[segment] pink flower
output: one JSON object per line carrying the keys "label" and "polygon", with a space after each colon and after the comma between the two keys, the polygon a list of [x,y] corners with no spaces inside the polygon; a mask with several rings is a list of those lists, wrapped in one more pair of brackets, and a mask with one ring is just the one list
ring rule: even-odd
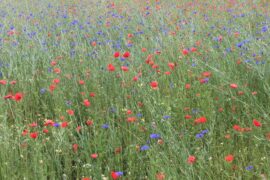
{"label": "pink flower", "polygon": [[230,84],[230,86],[233,90],[234,89],[238,88],[238,85],[236,84]]}
{"label": "pink flower", "polygon": [[190,155],[187,160],[188,163],[190,164],[194,164],[196,161],[196,157],[192,155]]}

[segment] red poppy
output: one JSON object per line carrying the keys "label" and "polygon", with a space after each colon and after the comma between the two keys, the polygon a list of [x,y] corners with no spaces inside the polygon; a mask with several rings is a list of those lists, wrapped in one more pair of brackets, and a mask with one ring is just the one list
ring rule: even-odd
{"label": "red poppy", "polygon": [[204,73],[203,71],[202,76],[207,77],[211,77],[212,73],[208,71],[205,72]]}
{"label": "red poppy", "polygon": [[57,78],[53,80],[53,83],[56,84],[60,83],[60,79],[57,79]]}
{"label": "red poppy", "polygon": [[251,95],[257,95],[257,92],[255,91],[251,93],[253,94]]}
{"label": "red poppy", "polygon": [[7,84],[7,81],[5,80],[0,80],[0,84],[5,85]]}
{"label": "red poppy", "polygon": [[49,86],[49,88],[51,92],[55,90],[56,86],[56,85],[53,84]]}
{"label": "red poppy", "polygon": [[31,127],[37,127],[38,124],[36,122],[34,122],[28,125]]}
{"label": "red poppy", "polygon": [[87,99],[86,98],[83,102],[86,107],[89,107],[91,104],[89,100]]}
{"label": "red poppy", "polygon": [[27,129],[23,130],[22,135],[22,136],[26,136],[28,134],[28,130]]}
{"label": "red poppy", "polygon": [[189,51],[187,49],[183,49],[182,52],[183,55],[188,55]]}
{"label": "red poppy", "polygon": [[121,66],[122,71],[128,72],[127,71],[130,69],[126,66]]}
{"label": "red poppy", "polygon": [[95,97],[95,93],[93,92],[92,91],[89,95],[91,96],[89,97]]}
{"label": "red poppy", "polygon": [[80,179],[83,180],[91,180],[91,178],[83,177],[85,178]]}
{"label": "red poppy", "polygon": [[127,110],[126,114],[127,113],[128,114],[132,114],[132,111],[131,110]]}
{"label": "red poppy", "polygon": [[206,117],[202,116],[204,117],[202,117],[195,119],[194,123],[195,122],[197,124],[206,123],[207,121]]}
{"label": "red poppy", "polygon": [[111,177],[115,180],[118,179],[119,176],[118,175],[116,172],[112,171],[111,173]]}
{"label": "red poppy", "polygon": [[77,126],[76,130],[79,134],[80,130],[81,132],[82,126]]}
{"label": "red poppy", "polygon": [[133,79],[133,81],[138,81],[138,76],[134,76]]}
{"label": "red poppy", "polygon": [[197,48],[193,47],[191,48],[191,52],[196,52],[197,50]]}
{"label": "red poppy", "polygon": [[115,52],[114,55],[115,58],[118,58],[120,56],[120,52]]}
{"label": "red poppy", "polygon": [[123,56],[125,58],[131,57],[130,56],[130,51],[129,53],[128,51],[124,53]]}
{"label": "red poppy", "polygon": [[110,63],[107,67],[107,70],[113,72],[111,71],[115,71],[115,67],[111,64]]}
{"label": "red poppy", "polygon": [[151,66],[153,67],[151,68],[156,69],[160,67],[156,64],[155,64]]}
{"label": "red poppy", "polygon": [[86,122],[87,126],[92,126],[93,124],[93,120],[87,120]]}
{"label": "red poppy", "polygon": [[30,137],[34,139],[36,139],[38,136],[38,132],[32,132],[31,134],[30,132]]}
{"label": "red poppy", "polygon": [[158,87],[158,82],[157,81],[153,81],[149,83],[151,84],[149,85],[153,88],[151,89],[157,89]]}
{"label": "red poppy", "polygon": [[91,153],[91,158],[96,159],[98,156],[98,154],[94,153],[92,155]]}
{"label": "red poppy", "polygon": [[53,126],[54,122],[53,120],[47,119],[44,124],[44,126],[49,126],[47,125]]}
{"label": "red poppy", "polygon": [[226,161],[230,163],[234,160],[234,156],[231,154],[230,154],[226,156],[225,159]]}
{"label": "red poppy", "polygon": [[13,81],[12,81],[8,84],[15,85],[17,83],[14,79]]}
{"label": "red poppy", "polygon": [[59,74],[61,73],[61,69],[57,68],[55,68],[54,71],[54,73]]}
{"label": "red poppy", "polygon": [[58,63],[55,61],[51,61],[50,65],[51,63],[51,66],[54,66]]}
{"label": "red poppy", "polygon": [[253,125],[257,127],[261,127],[262,125],[260,122],[255,119],[253,119]]}
{"label": "red poppy", "polygon": [[127,120],[129,122],[135,122],[136,121],[136,117],[128,117]]}
{"label": "red poppy", "polygon": [[233,90],[234,89],[238,88],[238,85],[236,84],[230,84],[230,86]]}
{"label": "red poppy", "polygon": [[72,147],[74,152],[77,152],[78,148],[78,144],[73,144],[73,146]]}
{"label": "red poppy", "polygon": [[234,125],[233,128],[234,130],[238,131],[242,131],[242,128],[238,125]]}
{"label": "red poppy", "polygon": [[23,94],[19,92],[17,93],[13,96],[13,99],[18,102],[19,101],[21,101],[23,97]]}
{"label": "red poppy", "polygon": [[172,70],[175,68],[175,63],[168,63],[168,67]]}
{"label": "red poppy", "polygon": [[68,112],[67,113],[72,116],[73,114],[74,116],[74,111],[70,109],[66,111]]}
{"label": "red poppy", "polygon": [[91,44],[92,46],[96,46],[96,42],[94,40]]}
{"label": "red poppy", "polygon": [[194,164],[196,161],[196,157],[192,155],[190,155],[187,160],[188,164]]}
{"label": "red poppy", "polygon": [[148,50],[146,48],[142,48],[142,52],[146,52]]}
{"label": "red poppy", "polygon": [[156,180],[164,180],[165,178],[165,174],[162,172],[158,172],[156,175]]}
{"label": "red poppy", "polygon": [[86,84],[85,83],[84,80],[79,80],[79,84],[82,85]]}
{"label": "red poppy", "polygon": [[47,134],[49,131],[48,129],[43,129],[43,133]]}
{"label": "red poppy", "polygon": [[12,99],[13,98],[12,94],[7,94],[9,95],[4,96],[4,99]]}
{"label": "red poppy", "polygon": [[191,88],[191,84],[186,84],[185,87],[186,89],[190,89]]}
{"label": "red poppy", "polygon": [[61,123],[61,127],[64,128],[68,126],[68,122],[64,121],[66,122],[63,122]]}

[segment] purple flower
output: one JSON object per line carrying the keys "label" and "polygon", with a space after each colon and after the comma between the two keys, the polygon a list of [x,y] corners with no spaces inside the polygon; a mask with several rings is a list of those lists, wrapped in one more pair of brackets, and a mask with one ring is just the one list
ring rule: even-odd
{"label": "purple flower", "polygon": [[142,117],[143,116],[140,112],[139,114],[138,112],[137,117]]}
{"label": "purple flower", "polygon": [[141,146],[140,150],[143,151],[145,151],[149,149],[150,147],[148,145],[145,145]]}
{"label": "purple flower", "polygon": [[150,138],[153,139],[157,139],[161,137],[159,134],[150,134]]}
{"label": "purple flower", "polygon": [[198,134],[196,134],[196,138],[199,139],[204,137],[204,134],[200,133]]}
{"label": "purple flower", "polygon": [[202,134],[205,134],[209,132],[210,131],[206,129],[206,130],[201,131]]}
{"label": "purple flower", "polygon": [[168,119],[172,117],[168,115],[166,115],[162,117],[164,118],[162,119]]}
{"label": "purple flower", "polygon": [[60,125],[59,123],[54,123],[53,126],[58,128]]}
{"label": "purple flower", "polygon": [[123,172],[119,171],[115,173],[118,175],[116,176],[123,176],[125,174]]}
{"label": "purple flower", "polygon": [[104,129],[108,129],[109,127],[109,125],[107,124],[103,124],[102,127]]}
{"label": "purple flower", "polygon": [[249,171],[253,169],[254,167],[250,165],[251,166],[247,166],[245,169]]}
{"label": "purple flower", "polygon": [[268,26],[266,26],[262,27],[262,30],[260,31],[265,32],[268,30]]}
{"label": "purple flower", "polygon": [[40,89],[40,93],[42,94],[46,93],[47,90],[45,88],[41,88],[43,89]]}

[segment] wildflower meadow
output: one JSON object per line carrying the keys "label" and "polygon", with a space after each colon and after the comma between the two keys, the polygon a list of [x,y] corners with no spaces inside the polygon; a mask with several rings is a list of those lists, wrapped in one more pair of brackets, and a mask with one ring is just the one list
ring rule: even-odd
{"label": "wildflower meadow", "polygon": [[0,180],[122,180],[206,180],[217,179],[240,180],[270,179],[270,1],[263,0],[107,0],[0,0]]}

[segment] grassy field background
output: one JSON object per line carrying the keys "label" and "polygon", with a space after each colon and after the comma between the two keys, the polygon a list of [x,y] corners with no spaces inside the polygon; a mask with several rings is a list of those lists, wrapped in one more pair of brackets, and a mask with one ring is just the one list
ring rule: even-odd
{"label": "grassy field background", "polygon": [[95,179],[155,179],[159,180],[172,179],[270,179],[270,113],[270,71],[269,58],[270,30],[269,3],[265,1],[232,0],[228,1],[208,1],[118,0],[112,1],[98,0],[56,1],[0,0],[0,95],[0,179]]}

